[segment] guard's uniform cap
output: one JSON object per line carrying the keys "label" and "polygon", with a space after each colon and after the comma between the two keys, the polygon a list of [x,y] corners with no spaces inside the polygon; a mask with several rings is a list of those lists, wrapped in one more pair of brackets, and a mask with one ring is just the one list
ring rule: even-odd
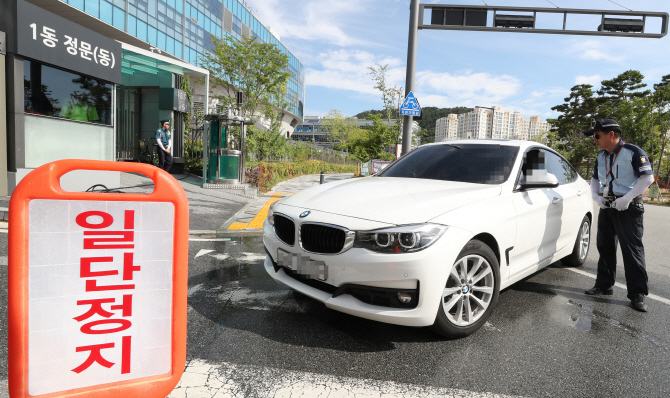
{"label": "guard's uniform cap", "polygon": [[161,125],[166,124],[170,125],[168,124],[170,124],[170,120],[162,120],[160,121]]}
{"label": "guard's uniform cap", "polygon": [[600,131],[607,132],[612,131],[611,128],[619,128],[620,130],[620,125],[616,121],[612,119],[606,119],[597,121],[592,125],[590,130],[583,132],[587,136],[592,136],[596,132]]}

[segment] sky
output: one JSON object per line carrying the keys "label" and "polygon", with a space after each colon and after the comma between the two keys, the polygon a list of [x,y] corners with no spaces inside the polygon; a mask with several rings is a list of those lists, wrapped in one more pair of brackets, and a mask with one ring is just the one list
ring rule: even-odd
{"label": "sky", "polygon": [[[558,116],[551,107],[562,103],[574,85],[586,83],[598,88],[602,80],[611,79],[629,69],[639,70],[650,87],[670,72],[670,35],[659,39],[518,33],[512,32],[484,32],[437,30],[420,30],[418,36],[416,86],[414,92],[422,107],[501,106],[506,110],[519,110],[525,118],[538,114],[544,119]],[[324,116],[333,108],[350,117],[365,110],[384,108],[381,95],[375,88],[367,67],[388,64],[389,83],[405,87],[410,0],[247,0],[255,15],[279,34],[282,41],[300,60],[305,68],[306,91],[304,116]],[[430,0],[429,4],[452,4],[568,8],[670,12],[670,0],[464,0],[448,1]],[[600,23],[600,16],[568,17],[568,29],[587,29]],[[538,27],[562,27],[562,15],[548,16],[537,20]],[[660,33],[660,18],[648,19],[647,30]]]}

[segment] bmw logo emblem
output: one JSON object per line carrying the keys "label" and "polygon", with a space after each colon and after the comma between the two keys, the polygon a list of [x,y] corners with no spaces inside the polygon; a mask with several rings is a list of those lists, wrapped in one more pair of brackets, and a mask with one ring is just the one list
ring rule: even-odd
{"label": "bmw logo emblem", "polygon": [[462,290],[464,294],[468,293],[469,289],[469,287],[468,286],[464,286]]}
{"label": "bmw logo emblem", "polygon": [[310,211],[306,211],[302,213],[301,213],[299,217],[302,218],[303,218],[307,217],[310,213]]}

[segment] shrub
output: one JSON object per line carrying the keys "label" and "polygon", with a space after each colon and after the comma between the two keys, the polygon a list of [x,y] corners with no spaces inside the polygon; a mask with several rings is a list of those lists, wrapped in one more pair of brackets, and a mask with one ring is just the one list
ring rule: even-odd
{"label": "shrub", "polygon": [[279,182],[303,175],[314,174],[319,174],[320,172],[337,173],[355,173],[357,167],[354,165],[335,164],[311,160],[313,161],[295,162],[253,162],[249,164],[249,168],[246,172],[247,181],[253,185],[257,186],[260,192],[266,192]]}

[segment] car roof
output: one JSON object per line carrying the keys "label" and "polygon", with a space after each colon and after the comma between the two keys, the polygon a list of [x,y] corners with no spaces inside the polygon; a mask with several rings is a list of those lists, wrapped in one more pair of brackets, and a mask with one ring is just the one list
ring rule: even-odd
{"label": "car roof", "polygon": [[491,145],[495,145],[516,146],[523,150],[524,150],[530,147],[537,146],[549,149],[552,149],[545,145],[534,141],[518,140],[496,139],[462,139],[458,140],[443,141],[429,144],[426,145],[463,145],[467,144],[482,145],[486,144]]}

